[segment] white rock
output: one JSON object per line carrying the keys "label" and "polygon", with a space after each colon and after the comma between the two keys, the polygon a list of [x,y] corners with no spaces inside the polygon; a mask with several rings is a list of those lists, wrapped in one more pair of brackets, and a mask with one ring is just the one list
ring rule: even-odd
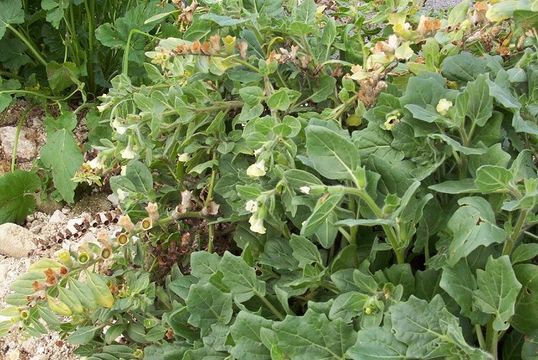
{"label": "white rock", "polygon": [[65,222],[66,216],[61,210],[56,210],[52,215],[49,220],[49,223],[55,223],[53,224]]}
{"label": "white rock", "polygon": [[[34,159],[37,154],[37,148],[35,143],[27,138],[27,134],[32,130],[22,127],[19,135],[17,149],[17,156],[18,160],[27,161]],[[0,144],[4,153],[8,156],[11,156],[14,147],[16,136],[17,128],[12,126],[8,126],[0,128]]]}
{"label": "white rock", "polygon": [[35,242],[37,241],[36,235],[27,229],[18,225],[11,223],[6,223],[1,225],[0,226],[0,253],[12,257],[18,258],[25,257],[36,248]]}
{"label": "white rock", "polygon": [[14,350],[9,350],[6,355],[6,360],[18,360],[21,358],[20,355],[20,351],[17,349],[12,349]]}

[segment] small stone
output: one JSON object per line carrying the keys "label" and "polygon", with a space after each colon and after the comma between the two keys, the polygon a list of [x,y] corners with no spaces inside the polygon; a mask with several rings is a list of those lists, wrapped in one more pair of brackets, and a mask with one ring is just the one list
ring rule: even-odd
{"label": "small stone", "polygon": [[69,212],[69,208],[64,208],[61,210],[63,214],[68,214]]}
{"label": "small stone", "polygon": [[18,360],[21,358],[20,355],[20,351],[17,349],[11,349],[13,350],[9,350],[6,355],[6,360]]}
{"label": "small stone", "polygon": [[[33,160],[37,154],[37,148],[35,143],[28,138],[28,134],[32,131],[27,128],[22,127],[19,134],[17,148],[17,159],[21,161],[26,161]],[[0,128],[0,143],[3,151],[7,156],[11,156],[15,144],[16,138],[17,128],[13,126],[8,126]]]}
{"label": "small stone", "polygon": [[64,222],[66,218],[66,216],[62,211],[58,210],[56,210],[52,215],[49,220],[49,223],[53,223],[55,224]]}
{"label": "small stone", "polygon": [[36,249],[37,240],[36,235],[29,230],[16,224],[10,223],[6,223],[1,225],[0,226],[0,253],[10,257],[19,258],[26,257],[31,252]]}

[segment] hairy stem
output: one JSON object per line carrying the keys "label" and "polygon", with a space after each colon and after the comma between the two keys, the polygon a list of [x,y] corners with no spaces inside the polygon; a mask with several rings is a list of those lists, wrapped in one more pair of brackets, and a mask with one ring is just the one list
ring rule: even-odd
{"label": "hairy stem", "polygon": [[507,240],[504,245],[502,255],[510,255],[517,240],[521,234],[524,225],[528,214],[528,210],[521,210],[516,223],[509,238]]}

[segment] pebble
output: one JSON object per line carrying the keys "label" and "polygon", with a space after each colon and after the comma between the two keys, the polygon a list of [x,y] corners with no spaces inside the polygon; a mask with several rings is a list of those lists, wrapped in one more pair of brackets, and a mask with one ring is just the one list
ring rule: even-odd
{"label": "pebble", "polygon": [[16,258],[20,258],[28,256],[29,253],[36,249],[37,236],[27,229],[16,224],[10,223],[6,223],[1,225],[0,226],[0,254]]}
{"label": "pebble", "polygon": [[[27,134],[29,134],[32,130],[23,127],[19,133],[17,149],[17,159],[21,161],[28,161],[34,159],[37,153],[37,147],[34,142],[27,138]],[[15,144],[17,128],[13,126],[8,126],[0,128],[0,144],[3,151],[6,156],[11,157],[12,152]]]}
{"label": "pebble", "polygon": [[53,223],[55,224],[64,222],[66,218],[66,216],[62,211],[58,210],[56,210],[52,215],[49,220],[49,223]]}

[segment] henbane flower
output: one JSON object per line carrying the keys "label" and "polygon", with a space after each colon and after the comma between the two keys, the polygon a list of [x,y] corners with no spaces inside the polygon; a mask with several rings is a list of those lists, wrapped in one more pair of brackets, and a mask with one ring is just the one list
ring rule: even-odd
{"label": "henbane flower", "polygon": [[259,218],[258,218],[257,214],[253,214],[249,219],[250,226],[250,230],[256,233],[263,234],[267,233],[266,232],[266,228],[265,228],[263,223],[263,219]]}
{"label": "henbane flower", "polygon": [[245,205],[245,209],[249,212],[251,213],[255,213],[258,209],[258,204],[256,200],[248,200]]}
{"label": "henbane flower", "polygon": [[261,160],[253,164],[248,167],[246,172],[248,176],[253,177],[260,177],[266,175],[265,162],[264,160]]}
{"label": "henbane flower", "polygon": [[442,115],[446,115],[447,114],[449,109],[453,106],[453,103],[450,101],[446,99],[442,98],[443,99],[440,99],[436,107],[436,111],[440,114]]}

